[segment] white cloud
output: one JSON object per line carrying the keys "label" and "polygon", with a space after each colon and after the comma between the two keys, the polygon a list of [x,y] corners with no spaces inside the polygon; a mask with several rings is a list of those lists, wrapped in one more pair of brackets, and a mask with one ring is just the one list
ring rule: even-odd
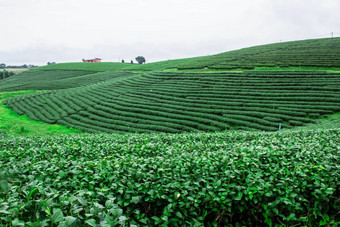
{"label": "white cloud", "polygon": [[2,45],[0,52],[0,62],[38,63],[57,59],[61,61],[68,61],[92,55],[108,59],[131,58],[135,55],[143,55],[152,61],[217,53],[246,46],[275,42],[282,40],[288,40],[310,38],[317,36],[325,36],[340,29],[340,1],[335,0],[205,0],[99,0],[0,0],[1,13],[0,18],[4,25],[1,30],[0,41]]}

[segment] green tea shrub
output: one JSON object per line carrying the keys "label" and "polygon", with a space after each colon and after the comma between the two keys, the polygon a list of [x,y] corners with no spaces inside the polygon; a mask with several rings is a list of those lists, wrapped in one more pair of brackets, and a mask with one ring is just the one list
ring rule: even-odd
{"label": "green tea shrub", "polygon": [[[338,222],[339,200],[339,151],[337,141],[340,136],[340,129],[303,131],[273,133],[241,132],[224,133],[140,134],[104,134],[72,135],[45,137],[0,137],[0,223],[5,226],[19,225],[62,226],[76,225],[105,226],[123,225],[152,226],[158,225],[181,226],[274,226],[279,225],[294,226],[336,226]],[[97,132],[97,126],[93,125],[93,130]],[[82,122],[75,121],[80,127]],[[1,173],[7,173],[4,178]]]}

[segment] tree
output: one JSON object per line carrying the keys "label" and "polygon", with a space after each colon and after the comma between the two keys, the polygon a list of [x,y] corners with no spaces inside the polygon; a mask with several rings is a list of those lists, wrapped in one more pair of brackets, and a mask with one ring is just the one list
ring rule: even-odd
{"label": "tree", "polygon": [[3,70],[2,74],[1,72],[0,75],[0,79],[3,79],[13,76],[15,73],[9,71]]}
{"label": "tree", "polygon": [[6,68],[6,64],[2,63],[0,64],[0,68]]}
{"label": "tree", "polygon": [[124,63],[125,63],[125,62],[123,58],[121,62]]}
{"label": "tree", "polygon": [[146,61],[144,57],[143,56],[139,56],[135,58],[138,63],[141,64],[145,63]]}
{"label": "tree", "polygon": [[130,63],[133,64],[133,60],[132,59]]}

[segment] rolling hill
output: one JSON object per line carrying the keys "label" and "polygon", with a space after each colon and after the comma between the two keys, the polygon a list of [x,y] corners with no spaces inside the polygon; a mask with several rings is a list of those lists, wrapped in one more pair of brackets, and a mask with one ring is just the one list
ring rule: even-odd
{"label": "rolling hill", "polygon": [[340,111],[340,73],[328,71],[340,69],[340,38],[308,40],[264,45],[203,57],[173,60],[142,65],[135,65],[119,63],[71,63],[46,66],[11,77],[0,82],[0,91],[6,91],[30,89],[48,91],[18,97],[6,100],[5,104],[19,114],[25,114],[32,119],[54,124],[60,124],[80,129],[87,132],[149,132],[218,131],[234,129],[273,131],[277,129],[280,122],[285,129],[307,124],[324,115],[332,114]]}
{"label": "rolling hill", "polygon": [[[340,100],[339,39],[310,40],[259,46],[211,56],[174,60],[141,65],[114,63],[70,63],[41,67],[0,81],[0,109],[0,195],[2,199],[0,226],[230,226],[336,226],[339,222],[339,170]],[[280,132],[261,132],[277,130],[280,122],[284,130]]]}
{"label": "rolling hill", "polygon": [[75,88],[44,92],[19,97],[7,100],[5,104],[9,105],[14,111],[20,114],[27,114],[30,118],[51,123],[56,123],[71,126],[89,132],[150,132],[154,131],[167,132],[196,131],[218,131],[237,128],[245,129],[276,130],[279,123],[283,123],[283,127],[287,128],[313,122],[312,118],[317,118],[321,115],[334,113],[340,111],[340,73],[334,73],[301,71],[297,72],[277,71],[248,71],[241,73],[236,72],[222,73],[198,73],[156,72],[145,74],[138,74],[128,77],[116,72],[111,72],[112,79],[105,82]]}
{"label": "rolling hill", "polygon": [[277,43],[251,47],[241,49],[208,56],[163,61],[139,65],[140,64],[104,63],[89,64],[79,63],[64,63],[40,67],[33,70],[70,70],[101,71],[115,71],[119,70],[136,71],[156,71],[167,69],[190,70],[245,70],[262,68],[269,69],[278,68],[281,70],[286,70],[291,68],[312,69],[336,69],[340,70],[340,38],[327,38],[323,39],[315,39]]}

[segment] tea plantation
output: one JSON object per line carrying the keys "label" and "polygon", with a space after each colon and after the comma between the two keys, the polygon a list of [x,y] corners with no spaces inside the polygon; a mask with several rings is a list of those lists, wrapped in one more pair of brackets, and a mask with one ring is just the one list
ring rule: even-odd
{"label": "tea plantation", "polygon": [[166,69],[193,70],[201,69],[210,70],[242,70],[262,68],[270,69],[277,68],[283,70],[291,68],[307,68],[316,69],[320,68],[329,69],[340,69],[340,38],[329,38],[327,39],[316,39],[277,43],[245,48],[238,50],[207,56],[159,62],[142,65],[136,65],[123,69],[130,70],[139,70],[150,71]]}
{"label": "tea plantation", "polygon": [[337,225],[339,219],[340,199],[339,158],[339,147],[340,129],[317,131],[304,131],[281,133],[263,133],[247,132],[179,134],[131,134],[117,135],[101,134],[70,136],[0,138],[1,191],[0,196],[0,225],[55,226],[113,226],[117,225],[154,226],[158,225],[185,226],[230,226],[243,225],[250,226],[278,225],[299,226]]}
{"label": "tea plantation", "polygon": [[176,133],[186,131],[221,131],[229,129],[239,129],[276,131],[280,122],[286,128],[304,125],[323,115],[340,111],[340,74],[320,71],[246,71],[245,72],[201,73],[156,72],[126,76],[126,73],[116,72],[106,72],[112,79],[105,82],[70,89],[42,92],[10,99],[4,102],[18,114],[25,114],[32,119],[45,122],[62,124],[88,132],[167,132]]}
{"label": "tea plantation", "polygon": [[[340,38],[331,38],[280,43],[253,47],[209,56],[165,61],[140,65],[117,63],[65,63],[46,66],[23,72],[0,81],[0,115],[0,226],[230,226],[339,226],[340,222],[340,117]],[[281,131],[277,131],[280,123]]]}

